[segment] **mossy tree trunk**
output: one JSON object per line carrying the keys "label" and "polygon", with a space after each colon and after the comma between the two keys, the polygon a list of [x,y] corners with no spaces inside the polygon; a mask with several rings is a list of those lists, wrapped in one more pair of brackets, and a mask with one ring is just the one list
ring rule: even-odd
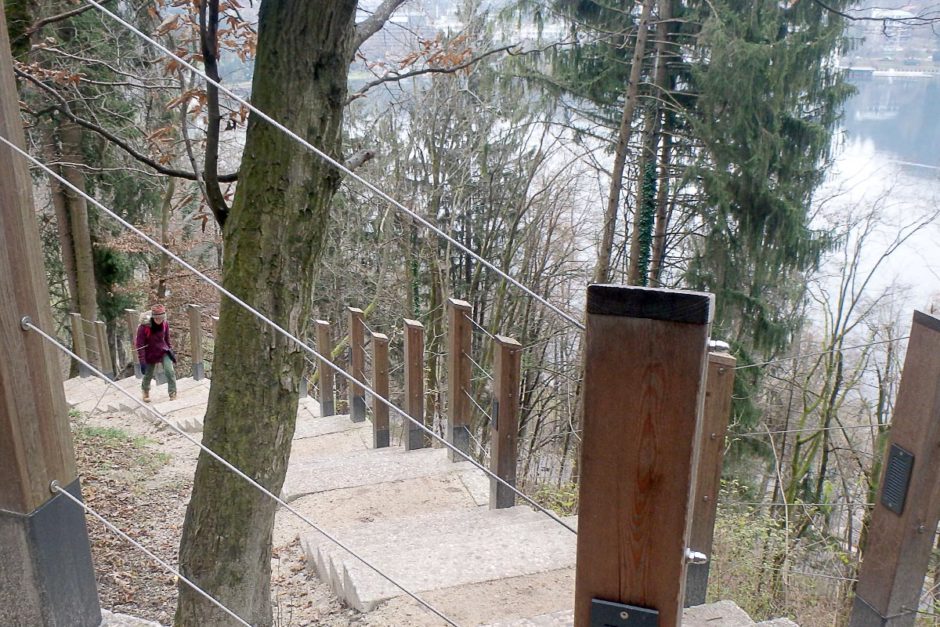
{"label": "mossy tree trunk", "polygon": [[[329,204],[341,180],[337,171],[253,114],[249,123],[237,194],[223,231],[224,245],[223,286],[299,337],[305,337],[310,316],[312,278],[327,227]],[[202,442],[276,494],[282,488],[294,430],[303,357],[301,350],[236,304],[223,298],[218,326],[214,370]],[[260,9],[258,53],[253,82],[253,104],[333,156],[339,156],[348,67],[354,45],[355,0],[265,0]],[[181,572],[252,625],[271,626],[270,573],[272,529],[277,504],[203,453],[199,458],[180,549]],[[233,620],[182,584],[175,625],[231,625]]]}

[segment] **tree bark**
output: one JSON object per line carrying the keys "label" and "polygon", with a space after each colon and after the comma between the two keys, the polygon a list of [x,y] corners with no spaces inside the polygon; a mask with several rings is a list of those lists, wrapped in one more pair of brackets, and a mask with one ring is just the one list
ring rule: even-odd
{"label": "tree bark", "polygon": [[[223,231],[224,245],[223,285],[298,337],[305,337],[310,317],[313,275],[327,229],[330,202],[341,181],[336,170],[255,115],[250,116],[238,190]],[[202,442],[276,494],[282,489],[295,424],[300,380],[304,362],[302,349],[224,297],[220,309],[214,370]],[[260,8],[258,52],[253,82],[253,104],[339,160],[347,76],[354,31],[355,0],[266,0]],[[184,574],[252,625],[272,626],[270,590],[272,529],[277,504],[202,452],[198,460],[192,498],[187,511],[180,551],[180,564]],[[185,585],[180,586],[175,625],[230,625],[232,620]]]}
{"label": "tree bark", "polygon": [[656,190],[648,187],[648,167],[653,169],[653,185],[660,179],[656,176],[657,158],[661,121],[663,113],[662,98],[667,86],[668,74],[667,64],[672,0],[659,0],[659,20],[656,28],[654,86],[653,101],[648,107],[644,122],[643,149],[639,171],[640,181],[637,186],[637,199],[633,230],[631,236],[630,258],[627,283],[631,285],[646,285],[649,274],[649,264],[640,263],[644,259],[648,261],[651,254],[650,245],[644,245],[644,240],[652,240],[653,221],[651,214],[654,206]]}
{"label": "tree bark", "polygon": [[[85,320],[93,321],[97,319],[97,304],[92,245],[86,199],[74,191],[70,189],[65,191],[69,216],[75,262],[75,271],[79,311]],[[60,150],[63,163],[61,167],[65,179],[79,190],[85,191],[84,174],[79,167],[84,163],[81,147],[82,131],[80,127],[68,120],[64,120],[59,129]]]}
{"label": "tree bark", "polygon": [[672,113],[666,111],[664,118],[664,131],[660,159],[661,173],[657,193],[657,204],[650,274],[650,285],[654,287],[662,287],[662,276],[667,237],[667,231],[670,219],[669,180],[670,182],[669,168],[671,161],[672,139],[671,135],[672,125]]}
{"label": "tree bark", "polygon": [[[57,179],[50,177],[50,195],[56,218],[58,239],[60,247],[60,254],[68,288],[69,304],[69,312],[79,312],[78,293],[78,287],[76,274],[75,257],[72,239],[72,232],[68,204],[68,199],[65,188]],[[60,160],[56,145],[56,139],[51,127],[43,127],[43,150],[47,163],[55,163]],[[56,172],[62,176],[61,168],[55,167]]]}
{"label": "tree bark", "polygon": [[[161,223],[161,229],[160,234],[161,244],[165,247],[169,247],[169,235],[170,215],[172,207],[172,202],[176,187],[176,178],[168,178],[167,187],[165,191],[160,213]],[[158,273],[157,290],[157,300],[161,301],[165,300],[167,291],[167,279],[169,272],[169,257],[161,253]]]}
{"label": "tree bark", "polygon": [[623,182],[623,177],[630,138],[632,133],[632,122],[638,97],[638,91],[648,32],[648,24],[655,0],[643,0],[641,13],[637,26],[637,36],[622,114],[616,147],[608,200],[605,212],[603,230],[593,275],[593,283],[606,283],[610,278],[610,263],[613,250],[613,244]]}

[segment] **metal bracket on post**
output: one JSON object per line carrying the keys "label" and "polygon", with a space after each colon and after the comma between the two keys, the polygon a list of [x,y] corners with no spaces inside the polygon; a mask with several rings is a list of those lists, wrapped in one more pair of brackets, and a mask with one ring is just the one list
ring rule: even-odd
{"label": "metal bracket on post", "polygon": [[590,627],[659,627],[659,612],[653,609],[618,603],[597,599],[591,599]]}

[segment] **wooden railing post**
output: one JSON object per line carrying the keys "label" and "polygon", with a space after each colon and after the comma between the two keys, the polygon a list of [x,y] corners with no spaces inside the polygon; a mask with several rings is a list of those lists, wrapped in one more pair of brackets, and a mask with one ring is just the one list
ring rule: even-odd
{"label": "wooden railing post", "polygon": [[[71,322],[71,326],[73,339],[73,351],[79,358],[85,362],[89,362],[84,326],[80,313],[70,313],[69,316]],[[90,371],[88,367],[80,361],[78,365],[79,376],[83,378],[90,376]]]}
{"label": "wooden railing post", "polygon": [[591,284],[587,293],[582,443],[574,627],[589,627],[592,615],[602,625],[606,614],[646,615],[661,627],[677,627],[681,622],[692,505],[693,481],[706,370],[707,347],[713,296],[701,293]]}
{"label": "wooden railing post", "polygon": [[[349,318],[348,331],[350,358],[350,374],[356,380],[365,381],[365,364],[363,310],[356,308],[348,307]],[[361,422],[365,420],[365,394],[362,386],[350,382],[348,386],[348,395],[350,419],[354,422]]]}
{"label": "wooden railing post", "polygon": [[[0,622],[4,625],[68,625],[76,627],[96,627],[102,622],[84,512],[63,493],[81,499],[57,349],[26,323],[54,336],[55,331],[32,192],[32,182],[26,158],[5,144],[0,144],[0,343],[0,501]],[[4,4],[0,3],[0,135],[21,151],[26,147],[10,50]],[[80,319],[75,337],[84,339]],[[57,482],[61,491],[51,492],[52,481]]]}
{"label": "wooden railing post", "polygon": [[140,365],[140,357],[135,346],[137,329],[139,325],[139,312],[133,309],[124,309],[126,325],[129,339],[129,347],[130,359],[134,369],[135,378],[141,379],[143,375]]}
{"label": "wooden railing post", "polygon": [[[463,453],[470,454],[470,409],[469,398],[471,374],[469,356],[471,348],[471,335],[472,331],[468,317],[472,310],[471,305],[465,301],[449,298],[447,302],[448,306],[448,392],[447,441]],[[448,457],[453,462],[464,461],[463,457],[448,448]]]}
{"label": "wooden railing post", "polygon": [[[495,339],[496,349],[494,364],[494,374],[495,392],[492,410],[490,464],[491,471],[512,486],[516,486],[517,446],[519,414],[519,392],[521,381],[521,356],[522,346],[514,339],[497,335]],[[490,477],[490,509],[514,507],[515,503],[515,492]]]}
{"label": "wooden railing post", "polygon": [[316,332],[316,344],[317,350],[323,358],[319,365],[319,387],[320,393],[319,397],[320,411],[321,416],[330,416],[335,414],[334,389],[334,371],[327,364],[330,359],[332,348],[332,341],[331,326],[329,322],[324,320],[315,320]]}
{"label": "wooden railing post", "polygon": [[[373,375],[372,386],[375,393],[383,399],[388,400],[389,396],[389,375],[388,350],[389,338],[383,333],[372,333],[373,363]],[[390,442],[389,431],[389,409],[387,405],[376,398],[372,396],[373,424],[373,448],[381,448],[388,447]]]}
{"label": "wooden railing post", "polygon": [[[419,321],[404,319],[404,364],[405,412],[420,423],[424,425],[424,327]],[[402,417],[402,445],[406,451],[419,449],[427,446],[427,438],[425,432],[420,429],[418,425]]]}
{"label": "wooden railing post", "polygon": [[192,373],[192,378],[197,381],[201,380],[205,378],[205,372],[203,352],[202,331],[201,313],[202,309],[199,305],[193,304],[189,304],[187,308],[189,320],[191,347]]}
{"label": "wooden railing post", "polygon": [[[708,366],[706,382],[706,392],[699,443],[699,461],[693,476],[695,480],[695,498],[692,516],[692,527],[689,540],[689,548],[707,556],[711,556],[726,434],[731,411],[736,359],[726,353],[710,352],[708,358]],[[685,607],[705,604],[710,562],[689,564],[686,579]]]}
{"label": "wooden railing post", "polygon": [[94,328],[97,341],[99,357],[99,368],[105,375],[111,379],[115,379],[115,372],[107,335],[107,327],[105,323],[101,321],[94,321]]}
{"label": "wooden railing post", "polygon": [[886,448],[879,494],[873,510],[849,627],[890,626],[910,626],[914,624],[940,513],[940,492],[937,488],[940,470],[940,319],[915,310],[888,443]]}

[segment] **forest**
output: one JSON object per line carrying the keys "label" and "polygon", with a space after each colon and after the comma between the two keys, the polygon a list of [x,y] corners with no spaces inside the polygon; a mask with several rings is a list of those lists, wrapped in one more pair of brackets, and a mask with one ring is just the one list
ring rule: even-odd
{"label": "forest", "polygon": [[[70,314],[104,322],[116,375],[132,374],[124,312],[164,302],[178,332],[179,376],[188,375],[187,304],[202,306],[211,391],[202,440],[276,493],[284,481],[299,387],[319,385],[318,363],[282,335],[85,199],[81,190],[297,338],[315,346],[314,320],[330,320],[340,329],[329,354],[348,366],[347,307],[361,307],[368,328],[390,336],[391,401],[402,402],[403,319],[419,320],[426,328],[425,415],[429,428],[445,436],[447,299],[462,299],[473,307],[473,456],[481,462],[488,456],[495,334],[513,338],[523,345],[517,486],[560,514],[577,513],[583,303],[588,283],[607,283],[694,290],[716,295],[711,339],[726,342],[737,364],[709,598],[732,598],[755,618],[789,615],[806,625],[843,624],[848,616],[896,397],[913,306],[881,275],[890,258],[914,238],[936,228],[937,206],[893,215],[890,193],[861,203],[826,181],[839,142],[842,108],[855,90],[837,61],[858,46],[849,0],[645,0],[381,1],[126,0],[122,2],[4,0],[29,151],[71,186],[34,168],[34,191],[57,335],[72,345]],[[201,455],[180,548],[183,571],[220,590],[240,571],[254,578],[219,597],[257,624],[271,624],[269,538],[276,508]],[[182,586],[176,624],[193,624],[218,610]],[[933,556],[923,605],[940,611],[940,562]],[[240,562],[223,564],[217,557],[247,544]]]}

